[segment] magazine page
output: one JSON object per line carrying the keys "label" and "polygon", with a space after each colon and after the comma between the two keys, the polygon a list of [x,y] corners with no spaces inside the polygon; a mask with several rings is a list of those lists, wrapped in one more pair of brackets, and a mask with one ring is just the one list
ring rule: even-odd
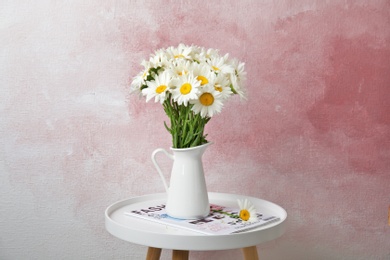
{"label": "magazine page", "polygon": [[141,218],[152,221],[171,226],[211,235],[222,235],[242,232],[278,221],[280,219],[275,216],[267,215],[257,212],[257,220],[253,221],[243,221],[238,217],[239,209],[231,208],[213,204],[210,205],[210,213],[206,218],[191,220],[171,218],[165,211],[165,204],[159,204],[157,205],[143,206],[138,209],[135,209],[125,213],[126,215]]}

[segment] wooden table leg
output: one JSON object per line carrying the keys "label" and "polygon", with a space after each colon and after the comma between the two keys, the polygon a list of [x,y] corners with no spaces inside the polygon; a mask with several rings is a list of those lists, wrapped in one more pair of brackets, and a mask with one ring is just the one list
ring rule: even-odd
{"label": "wooden table leg", "polygon": [[189,251],[177,250],[173,250],[172,256],[172,260],[188,260],[189,256]]}
{"label": "wooden table leg", "polygon": [[259,260],[258,254],[256,246],[252,246],[250,247],[242,248],[242,251],[244,255],[244,259],[247,260]]}
{"label": "wooden table leg", "polygon": [[146,258],[146,260],[158,260],[160,259],[161,251],[163,249],[159,248],[149,247],[148,250]]}

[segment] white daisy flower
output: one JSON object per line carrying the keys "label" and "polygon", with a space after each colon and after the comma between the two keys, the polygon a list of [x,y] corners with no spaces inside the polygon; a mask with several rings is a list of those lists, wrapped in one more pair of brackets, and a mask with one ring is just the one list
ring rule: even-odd
{"label": "white daisy flower", "polygon": [[198,61],[199,60],[201,62],[206,62],[216,57],[219,57],[218,50],[214,49],[209,49],[201,48],[199,53],[196,56]]}
{"label": "white daisy flower", "polygon": [[146,100],[147,102],[154,97],[155,98],[155,102],[159,102],[162,104],[166,98],[166,94],[169,90],[171,86],[171,75],[168,71],[164,71],[155,77],[154,81],[148,81],[147,84],[148,87],[143,89],[142,92],[143,95],[146,95]]}
{"label": "white daisy flower", "polygon": [[200,81],[200,85],[203,86],[213,81],[215,77],[215,73],[213,73],[209,65],[207,64],[203,64],[193,63],[192,67],[191,68],[196,79]]}
{"label": "white daisy flower", "polygon": [[192,73],[191,71],[189,74],[183,75],[182,76],[175,79],[173,83],[176,87],[173,89],[172,94],[173,99],[180,105],[183,104],[187,107],[188,102],[193,99],[197,99],[200,85],[200,81],[197,80]]}
{"label": "white daisy flower", "polygon": [[206,52],[206,58],[211,59],[213,57],[215,57],[219,56],[219,50],[215,49],[213,49],[209,48]]}
{"label": "white daisy flower", "polygon": [[230,62],[234,69],[234,73],[230,74],[230,78],[232,86],[232,91],[237,94],[239,94],[241,98],[245,98],[244,92],[243,85],[246,79],[246,72],[244,71],[245,63],[241,62],[237,62],[239,61],[235,59]]}
{"label": "white daisy flower", "polygon": [[143,71],[141,71],[138,75],[134,77],[130,87],[131,87],[131,91],[132,93],[136,92],[140,92],[141,90],[141,86],[145,84],[145,80],[146,80],[147,73]]}
{"label": "white daisy flower", "polygon": [[179,46],[178,47],[174,47],[172,46],[167,49],[167,53],[169,58],[172,59],[192,59],[191,53],[192,51],[192,46],[187,46],[183,44],[179,44]]}
{"label": "white daisy flower", "polygon": [[192,46],[188,46],[187,48],[191,48],[191,53],[188,55],[192,58],[190,59],[194,61],[196,57],[198,57],[199,54],[201,50],[201,48],[195,45],[190,45]]}
{"label": "white daisy flower", "polygon": [[161,49],[158,50],[154,52],[156,53],[150,57],[149,62],[153,64],[153,67],[164,67],[164,68],[170,65],[167,54],[166,54],[165,50]]}
{"label": "white daisy flower", "polygon": [[219,91],[221,94],[221,98],[224,100],[230,97],[233,93],[230,87],[230,83],[228,77],[224,74],[218,74],[215,78],[214,82],[213,83],[215,90]]}
{"label": "white daisy flower", "polygon": [[143,60],[145,61],[142,61],[141,65],[143,65],[144,69],[140,72],[139,72],[137,76],[134,77],[132,82],[131,85],[131,92],[141,92],[141,87],[146,84],[146,80],[149,75],[149,71],[151,67],[151,64],[147,61]]}
{"label": "white daisy flower", "polygon": [[226,59],[225,61],[226,54],[225,56],[225,57],[218,57],[219,56],[211,57],[211,58],[208,62],[210,65],[213,71],[218,74],[219,73],[229,74],[234,72],[234,69],[230,64],[226,63]]}
{"label": "white daisy flower", "polygon": [[175,62],[170,68],[175,76],[180,76],[188,74],[191,69],[191,63],[190,61],[182,60],[178,60],[178,62]]}
{"label": "white daisy flower", "polygon": [[197,55],[202,52],[203,48],[195,45],[190,46],[192,47],[192,53],[193,55]]}
{"label": "white daisy flower", "polygon": [[213,115],[221,112],[223,105],[223,104],[220,92],[216,91],[213,85],[208,84],[201,88],[199,95],[197,99],[191,101],[191,104],[193,104],[193,106],[191,110],[195,112],[196,114],[200,114],[202,118],[208,117],[212,117]]}
{"label": "white daisy flower", "polygon": [[256,221],[257,219],[256,209],[255,208],[253,204],[247,199],[243,200],[238,200],[238,204],[240,209],[239,215],[240,219],[244,220],[245,221]]}

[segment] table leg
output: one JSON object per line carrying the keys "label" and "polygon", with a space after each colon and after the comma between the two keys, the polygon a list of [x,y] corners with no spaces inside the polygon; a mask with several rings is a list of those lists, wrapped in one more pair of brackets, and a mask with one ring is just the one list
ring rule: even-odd
{"label": "table leg", "polygon": [[149,247],[148,250],[146,258],[146,260],[158,260],[160,259],[161,251],[163,249],[159,248]]}
{"label": "table leg", "polygon": [[188,260],[189,256],[189,251],[177,250],[173,250],[172,256],[172,260]]}
{"label": "table leg", "polygon": [[242,248],[242,251],[244,255],[244,259],[247,260],[259,260],[258,254],[256,246],[252,246],[250,247]]}

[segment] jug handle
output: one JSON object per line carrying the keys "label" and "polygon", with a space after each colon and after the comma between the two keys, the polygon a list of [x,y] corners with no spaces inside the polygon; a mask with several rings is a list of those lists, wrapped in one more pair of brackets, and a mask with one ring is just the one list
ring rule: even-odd
{"label": "jug handle", "polygon": [[152,161],[160,176],[163,182],[166,192],[168,192],[168,186],[165,178],[157,162],[155,157],[157,153],[162,152],[168,157],[173,160],[174,158],[174,156],[166,151],[166,150],[162,148],[157,148],[159,149],[154,150],[151,157]]}

